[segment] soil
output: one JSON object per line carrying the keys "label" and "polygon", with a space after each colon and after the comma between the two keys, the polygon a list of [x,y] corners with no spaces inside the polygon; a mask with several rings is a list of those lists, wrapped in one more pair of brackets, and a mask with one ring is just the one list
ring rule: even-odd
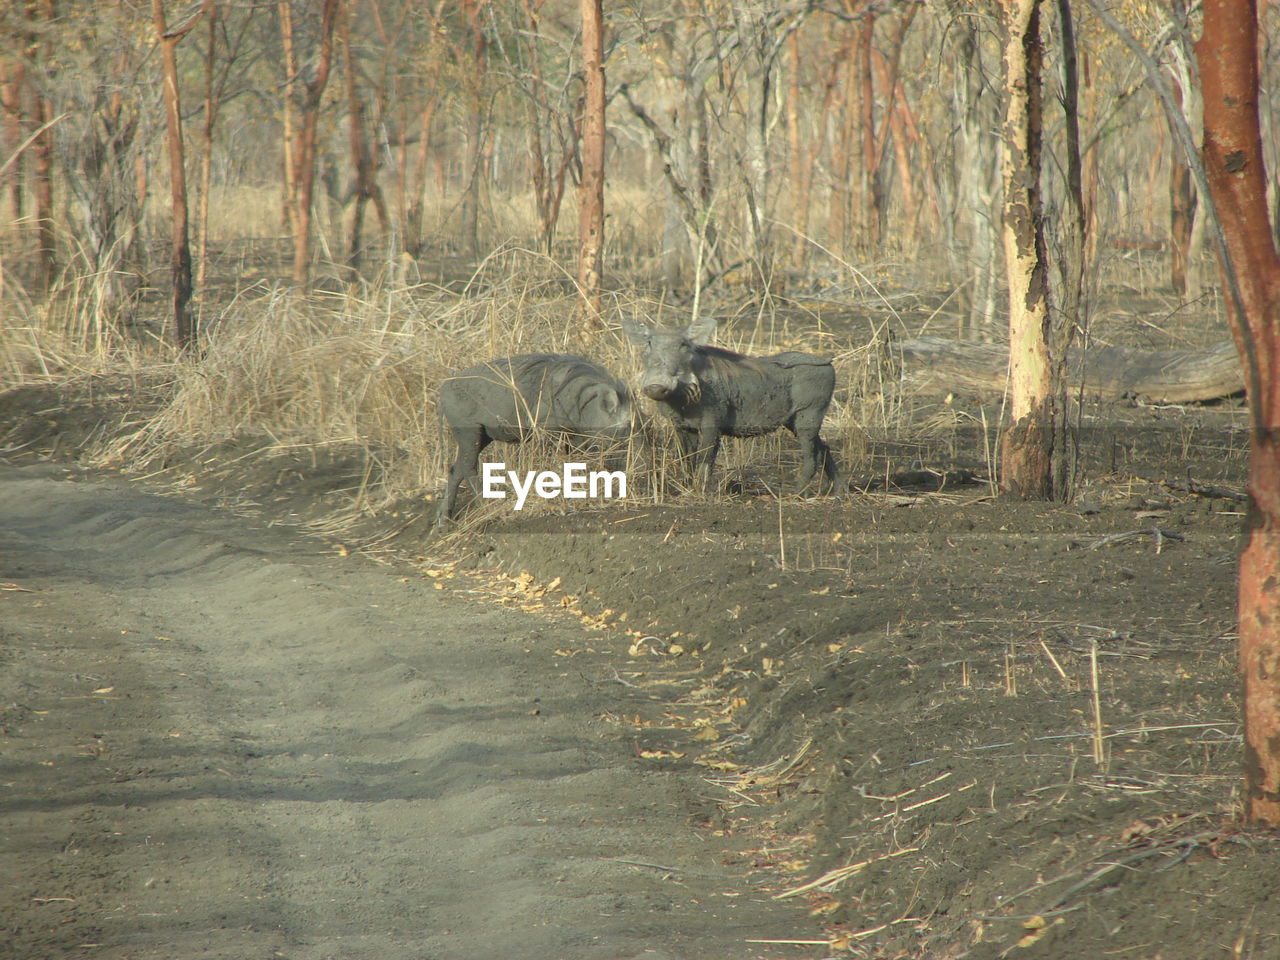
{"label": "soil", "polygon": [[985,479],[980,416],[934,442],[874,445],[861,462],[879,463],[838,499],[777,498],[741,471],[719,495],[575,510],[490,508],[486,521],[443,541],[428,534],[429,503],[403,504],[355,535],[304,536],[304,525],[338,509],[360,468],[341,459],[294,464],[307,489],[277,483],[289,465],[226,454],[213,464],[172,464],[168,478],[187,477],[182,497],[73,467],[67,459],[86,436],[124,429],[139,401],[98,382],[92,395],[31,387],[0,398],[0,439],[11,453],[0,475],[5,592],[2,803],[6,825],[0,912],[15,958],[84,955],[131,957],[869,957],[1183,960],[1280,957],[1280,844],[1239,826],[1240,706],[1234,654],[1234,588],[1245,466],[1244,413],[1236,401],[1196,407],[1088,406],[1080,422],[1081,482],[1072,504],[1023,503],[994,497]]}

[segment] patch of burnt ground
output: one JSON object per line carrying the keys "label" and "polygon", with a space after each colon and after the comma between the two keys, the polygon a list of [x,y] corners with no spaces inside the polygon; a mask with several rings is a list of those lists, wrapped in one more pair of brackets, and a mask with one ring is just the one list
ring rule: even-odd
{"label": "patch of burnt ground", "polygon": [[[749,835],[753,852],[741,867],[766,874],[774,894],[805,903],[830,935],[832,956],[943,958],[1261,958],[1280,955],[1280,850],[1273,837],[1239,830],[1240,711],[1234,647],[1235,558],[1243,508],[1228,494],[1243,487],[1245,460],[1238,441],[1238,410],[1186,407],[1100,409],[1078,497],[1069,505],[996,499],[980,481],[929,489],[875,485],[868,474],[843,499],[807,500],[741,493],[712,500],[506,514],[460,541],[469,566],[507,584],[506,601],[584,618],[615,657],[618,682],[659,690],[670,699],[663,720],[612,717],[635,731],[638,764],[699,764],[707,779],[706,799],[695,815],[709,829]],[[364,533],[439,568],[442,550],[405,506]],[[235,500],[254,488],[258,511],[270,511],[272,478],[230,469],[228,449],[195,486]],[[934,450],[912,452],[928,468],[982,477],[981,439],[961,436]],[[23,436],[27,451],[52,448],[27,427],[34,401],[10,393],[0,407],[0,436]],[[297,466],[311,481],[307,496],[330,503],[351,483],[352,465],[335,463],[328,472]],[[114,411],[99,410],[97,432],[129,421],[123,395]],[[77,447],[65,419],[57,425],[59,454]],[[293,490],[280,503],[294,513],[306,506]],[[1212,485],[1207,493],[1190,493],[1188,477]]]}

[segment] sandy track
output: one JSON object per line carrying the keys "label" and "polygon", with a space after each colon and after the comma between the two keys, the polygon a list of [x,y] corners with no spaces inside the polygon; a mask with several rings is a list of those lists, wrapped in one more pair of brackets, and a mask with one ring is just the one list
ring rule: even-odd
{"label": "sandy track", "polygon": [[319,555],[317,544],[227,514],[117,483],[67,482],[63,470],[0,467],[0,823],[0,938],[11,942],[6,957],[253,958],[600,958],[697,958],[804,957],[806,949],[751,945],[749,939],[813,938],[811,925],[724,866],[728,842],[692,825],[689,812],[706,785],[689,772],[644,770],[616,729],[596,718],[604,710],[633,711],[648,695],[613,684],[602,659],[555,657],[554,649],[588,644],[571,628],[499,608],[446,599],[415,575],[354,560]]}

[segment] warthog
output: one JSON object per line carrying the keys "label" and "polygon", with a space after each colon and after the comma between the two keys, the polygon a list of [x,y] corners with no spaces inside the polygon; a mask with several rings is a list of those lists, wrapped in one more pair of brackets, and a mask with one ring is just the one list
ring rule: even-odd
{"label": "warthog", "polygon": [[834,489],[836,474],[835,458],[818,433],[834,390],[835,374],[830,360],[800,352],[787,352],[765,357],[751,357],[709,345],[717,327],[714,318],[703,318],[677,330],[658,330],[641,321],[628,321],[624,326],[629,338],[643,349],[640,388],[675,425],[683,459],[691,458],[703,490],[709,486],[721,436],[747,437],[763,435],[785,426],[800,440],[803,459],[800,474],[800,488],[810,485],[821,468],[820,492],[829,493]]}
{"label": "warthog", "polygon": [[561,354],[528,354],[490,360],[467,369],[442,382],[438,405],[458,445],[458,454],[450,471],[446,492],[436,519],[451,518],[460,483],[477,475],[480,452],[493,441],[522,443],[538,432],[559,433],[581,443],[608,444],[627,440],[631,429],[631,402],[628,387],[603,367],[581,356]]}

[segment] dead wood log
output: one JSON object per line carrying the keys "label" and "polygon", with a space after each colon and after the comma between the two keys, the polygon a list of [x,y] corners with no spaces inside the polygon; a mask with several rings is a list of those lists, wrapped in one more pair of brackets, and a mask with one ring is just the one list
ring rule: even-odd
{"label": "dead wood log", "polygon": [[[1069,391],[1073,396],[1082,384],[1085,398],[1110,400],[1132,395],[1156,403],[1178,403],[1213,400],[1243,391],[1244,383],[1236,348],[1230,340],[1205,350],[1141,350],[1118,347],[1093,347],[1082,352],[1076,349],[1069,357]],[[979,395],[1004,394],[1007,380],[1008,346],[1000,344],[950,340],[926,336],[896,342],[894,348],[902,364],[904,389],[915,394],[975,393]]]}

